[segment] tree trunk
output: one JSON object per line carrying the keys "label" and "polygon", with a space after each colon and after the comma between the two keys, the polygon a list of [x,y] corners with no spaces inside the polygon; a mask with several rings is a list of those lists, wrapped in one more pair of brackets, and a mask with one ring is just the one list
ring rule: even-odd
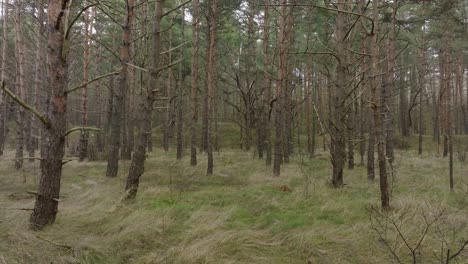
{"label": "tree trunk", "polygon": [[[103,105],[105,105],[103,98],[102,85],[100,81],[97,81],[95,85],[96,93],[97,112],[96,117],[97,123],[97,127],[103,129]],[[105,144],[104,139],[105,133],[102,131],[98,131],[96,134],[95,143],[96,149],[99,154],[99,159],[101,159]],[[96,68],[95,72],[97,76],[101,76],[100,66],[101,68],[102,58],[101,53],[102,51],[99,45],[96,49],[96,60],[95,65],[96,63]]]}
{"label": "tree trunk", "polygon": [[135,3],[134,0],[126,0],[126,8],[127,12],[125,18],[122,36],[122,44],[120,50],[120,57],[121,67],[118,80],[118,86],[116,90],[114,90],[115,98],[115,103],[113,111],[111,123],[110,140],[108,155],[106,177],[116,177],[118,172],[119,152],[121,144],[121,133],[125,104],[125,100],[128,87],[128,63],[130,59],[131,32],[133,23],[134,13],[134,7]]}
{"label": "tree trunk", "polygon": [[[183,122],[184,102],[183,98],[184,80],[183,68],[185,59],[184,54],[182,48],[179,53],[182,60],[179,65],[178,72],[178,80],[177,84],[178,90],[178,94],[177,117],[177,140],[176,138],[177,146],[177,152],[176,154],[177,160],[182,160],[183,150]],[[184,27],[185,20],[182,19],[181,24],[181,37],[182,41],[185,41],[185,25]],[[185,17],[185,13],[183,7],[181,10],[181,17]]]}
{"label": "tree trunk", "polygon": [[[7,112],[8,106],[7,108],[8,101],[6,95],[3,91],[0,91],[0,156],[2,156],[4,151],[6,138],[6,128]],[[3,22],[2,28],[3,32],[3,40],[8,40],[8,10],[9,0],[2,0]],[[6,72],[7,64],[7,47],[8,49],[7,41],[2,41],[2,56],[1,61],[2,65],[1,72],[1,81],[5,83],[7,82]]]}
{"label": "tree trunk", "polygon": [[272,99],[271,79],[268,74],[268,71],[270,67],[269,62],[269,35],[270,25],[269,27],[270,20],[269,7],[268,5],[269,1],[265,0],[264,14],[263,23],[262,44],[263,66],[263,83],[264,89],[263,106],[264,112],[262,116],[263,143],[266,154],[266,158],[265,161],[267,166],[270,166],[272,161],[271,128],[270,116],[271,110],[270,103]]}
{"label": "tree trunk", "polygon": [[343,35],[344,37],[344,30],[343,12],[340,11],[345,9],[345,4],[343,0],[338,0],[338,13],[336,19],[336,33],[337,53],[338,61],[336,67],[336,78],[334,88],[332,92],[330,107],[332,106],[329,119],[330,125],[329,127],[331,140],[330,152],[333,171],[331,182],[334,188],[339,188],[343,186],[343,172],[346,155],[345,150],[345,141],[346,137],[345,124],[345,102],[346,64],[346,56],[344,53],[345,45]]}
{"label": "tree trunk", "polygon": [[398,7],[398,3],[394,2],[392,6],[392,12],[390,30],[390,38],[388,41],[388,72],[385,76],[385,82],[383,86],[383,95],[385,102],[384,108],[385,112],[385,142],[386,156],[391,166],[394,160],[394,149],[393,145],[394,137],[394,96],[393,98],[395,79],[395,61],[396,57],[395,53],[397,21],[396,18]]}
{"label": "tree trunk", "polygon": [[215,63],[216,41],[217,34],[218,4],[218,0],[213,0],[212,5],[211,16],[208,17],[208,26],[209,34],[208,51],[207,58],[208,56],[207,71],[207,135],[207,152],[208,158],[207,175],[213,175],[213,148],[212,127],[214,119],[215,95]]}
{"label": "tree trunk", "polygon": [[[305,98],[306,124],[307,146],[307,152],[309,156],[309,158],[312,158],[314,154],[312,143],[312,131],[311,127],[312,123],[311,110],[311,103],[312,105],[311,99],[312,79],[312,69],[311,71],[312,63],[312,59],[308,60],[306,73],[305,80],[306,83],[305,88]],[[310,38],[310,34],[307,35],[307,39],[308,47]]]}
{"label": "tree trunk", "polygon": [[[27,96],[25,91],[24,82],[24,52],[22,38],[22,23],[21,19],[22,5],[22,0],[15,0],[15,48],[16,70],[16,95],[25,102]],[[16,119],[16,145],[15,164],[15,168],[19,170],[23,167],[23,153],[25,140],[25,136],[28,135],[25,131],[28,119],[27,121],[26,117],[29,117],[29,113],[26,113],[24,109],[17,104]]]}
{"label": "tree trunk", "polygon": [[379,35],[379,0],[373,0],[372,15],[374,23],[374,31],[372,35],[371,50],[371,56],[372,62],[371,73],[373,80],[371,89],[372,95],[372,107],[374,116],[375,132],[375,137],[377,145],[379,170],[381,199],[381,206],[383,210],[390,210],[390,200],[388,186],[386,166],[385,137],[383,130],[384,123],[381,117],[385,114],[383,103],[380,86],[381,82],[379,76],[380,75],[379,68],[379,49],[378,45]]}
{"label": "tree trunk", "polygon": [[192,4],[193,8],[192,29],[192,61],[191,94],[191,121],[190,125],[191,141],[191,166],[197,165],[197,129],[196,129],[198,118],[198,103],[197,99],[198,79],[198,55],[199,43],[198,39],[199,29],[199,0],[193,0]]}
{"label": "tree trunk", "polygon": [[[140,113],[138,120],[139,132],[136,147],[132,159],[128,175],[125,189],[126,191],[126,199],[135,199],[138,190],[140,178],[144,172],[144,168],[146,156],[146,149],[152,127],[151,122],[153,108],[153,104],[156,94],[156,89],[158,86],[158,79],[160,63],[161,43],[161,23],[163,12],[164,0],[156,0],[155,5],[155,11],[153,25],[150,68],[148,85],[146,95],[140,99]],[[128,1],[129,5],[133,7],[134,1]]]}
{"label": "tree trunk", "polygon": [[47,12],[48,20],[47,24],[48,32],[47,54],[48,82],[52,94],[51,107],[52,107],[49,118],[49,122],[46,128],[48,142],[41,163],[41,177],[35,203],[34,209],[30,219],[30,225],[32,229],[41,229],[54,222],[57,214],[60,189],[60,184],[62,169],[62,161],[64,154],[64,149],[66,126],[66,119],[67,97],[65,90],[67,86],[68,60],[68,45],[64,44],[69,41],[65,37],[65,20],[64,13],[67,15],[70,7],[68,0],[63,0],[59,1],[49,1]]}
{"label": "tree trunk", "polygon": [[[39,111],[44,112],[45,108],[42,103],[41,97],[45,97],[43,94],[43,64],[45,61],[45,47],[41,37],[45,35],[45,28],[43,24],[45,20],[44,7],[42,1],[38,1],[36,9],[38,13],[38,21],[36,30],[38,34],[36,46],[35,63],[34,92],[34,96],[33,103],[34,107]],[[39,140],[41,137],[41,142],[43,142],[42,136],[44,132],[38,120],[33,119],[31,125],[31,129],[34,134],[31,138],[32,139],[28,146],[29,150],[29,156],[34,158],[35,154],[35,150],[39,147]]]}
{"label": "tree trunk", "polygon": [[[91,51],[89,33],[90,35],[90,15],[89,9],[86,9],[84,16],[84,28],[83,59],[83,83],[87,83],[89,81],[90,65],[90,53]],[[81,125],[83,127],[88,127],[88,87],[86,84],[81,90],[81,95],[82,105],[81,112],[82,116]],[[88,146],[89,132],[83,129],[80,134],[79,145],[79,161],[83,161],[88,155]],[[85,7],[89,2],[85,0],[84,3]]]}
{"label": "tree trunk", "polygon": [[283,160],[284,146],[284,120],[283,116],[285,108],[285,96],[284,89],[286,88],[287,76],[287,60],[288,52],[287,47],[288,43],[287,26],[288,0],[281,0],[281,11],[279,21],[278,46],[279,50],[278,77],[276,91],[275,114],[275,139],[274,152],[273,175],[276,176],[280,175],[281,164]]}
{"label": "tree trunk", "polygon": [[[173,73],[171,68],[168,69],[167,83],[167,87],[166,91],[168,100],[167,100],[165,121],[164,123],[163,144],[163,148],[165,152],[169,151],[170,140],[173,136],[173,129],[175,121],[174,118],[174,111],[175,99],[174,92],[173,77]],[[168,31],[169,35],[168,40],[170,48],[172,44],[172,31]],[[170,50],[168,53],[168,64],[172,64],[172,53]]]}

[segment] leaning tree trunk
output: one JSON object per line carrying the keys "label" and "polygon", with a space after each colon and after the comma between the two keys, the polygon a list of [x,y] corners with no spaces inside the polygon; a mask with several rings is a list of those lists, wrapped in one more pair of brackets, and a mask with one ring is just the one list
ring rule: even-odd
{"label": "leaning tree trunk", "polygon": [[128,63],[130,59],[131,32],[133,23],[134,13],[134,8],[135,4],[134,0],[126,0],[126,9],[127,11],[123,28],[122,39],[122,44],[120,50],[121,69],[119,75],[118,82],[118,86],[116,90],[114,90],[115,97],[115,103],[112,116],[110,132],[110,142],[108,154],[106,177],[116,177],[118,172],[119,152],[121,144],[120,143],[122,124],[125,106],[125,100],[128,87]]}
{"label": "leaning tree trunk", "polygon": [[64,12],[68,15],[69,8],[69,4],[68,0],[54,1],[50,0],[48,6],[47,12],[48,20],[47,24],[48,32],[47,55],[48,81],[52,97],[49,121],[45,123],[48,142],[41,161],[41,177],[34,207],[30,220],[30,225],[32,229],[41,229],[54,222],[58,211],[58,207],[64,150],[66,123],[67,96],[66,92],[68,67],[68,48],[65,37],[65,21]]}

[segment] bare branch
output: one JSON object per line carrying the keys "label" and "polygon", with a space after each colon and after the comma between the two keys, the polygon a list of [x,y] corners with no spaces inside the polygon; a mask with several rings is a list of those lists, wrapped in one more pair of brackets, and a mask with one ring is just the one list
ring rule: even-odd
{"label": "bare branch", "polygon": [[65,91],[66,94],[70,93],[87,86],[88,85],[94,82],[112,75],[116,75],[119,74],[122,68],[119,69],[119,70],[102,75],[95,78],[79,85],[68,89],[68,90]]}
{"label": "bare branch", "polygon": [[29,105],[24,101],[20,98],[18,97],[5,86],[5,82],[3,80],[2,82],[1,89],[9,96],[18,104],[22,107],[30,112],[36,116],[43,124],[46,128],[50,128],[50,123],[48,119],[45,115],[41,113],[33,107]]}

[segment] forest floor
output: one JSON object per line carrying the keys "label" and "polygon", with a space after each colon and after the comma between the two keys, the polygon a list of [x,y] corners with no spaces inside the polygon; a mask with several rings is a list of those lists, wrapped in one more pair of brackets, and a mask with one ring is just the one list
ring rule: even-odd
{"label": "forest floor", "polygon": [[[281,177],[272,177],[270,169],[265,167],[263,160],[255,159],[254,154],[225,148],[221,153],[215,155],[215,175],[205,177],[206,157],[201,154],[198,167],[190,167],[188,157],[180,162],[175,162],[175,153],[157,150],[149,155],[137,198],[134,203],[121,202],[128,162],[122,162],[118,179],[105,178],[106,163],[102,162],[71,162],[64,165],[60,206],[56,224],[38,232],[28,230],[29,209],[33,207],[34,197],[26,192],[35,190],[39,173],[38,163],[25,161],[25,170],[19,171],[13,170],[13,151],[6,154],[0,162],[0,263],[192,263],[369,263],[394,263],[397,256],[402,263],[412,263],[411,253],[398,233],[397,226],[411,249],[418,246],[415,254],[420,263],[438,263],[449,247],[452,253],[460,248],[460,239],[468,239],[468,210],[467,203],[468,163],[455,162],[455,192],[450,192],[448,184],[448,160],[433,154],[418,155],[412,150],[397,151],[391,201],[393,210],[381,216],[378,209],[380,199],[378,177],[373,185],[367,182],[366,168],[361,166],[345,171],[345,187],[340,189],[331,189],[328,183],[332,171],[327,153],[320,153],[312,160],[300,155],[294,156],[290,164],[283,165]],[[468,263],[468,251],[464,250],[449,263]],[[394,251],[395,257],[385,245],[385,241]]]}

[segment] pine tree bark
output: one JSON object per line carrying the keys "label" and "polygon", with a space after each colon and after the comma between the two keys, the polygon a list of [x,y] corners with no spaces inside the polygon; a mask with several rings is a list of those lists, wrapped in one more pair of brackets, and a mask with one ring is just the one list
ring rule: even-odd
{"label": "pine tree bark", "polygon": [[66,126],[67,95],[65,92],[67,85],[68,61],[68,39],[65,38],[66,20],[65,16],[68,12],[70,7],[68,0],[54,1],[50,0],[47,9],[48,46],[47,55],[48,81],[50,92],[52,97],[51,104],[51,109],[48,122],[46,128],[46,137],[48,141],[41,162],[41,177],[34,207],[30,220],[30,227],[33,229],[41,229],[54,222],[58,211],[58,205],[60,189],[60,183],[62,171],[62,161],[64,154],[64,149]]}
{"label": "pine tree bark", "polygon": [[[83,59],[83,83],[87,83],[89,81],[90,65],[90,54],[91,50],[89,33],[90,35],[90,9],[86,9],[84,16],[84,26]],[[88,85],[85,85],[81,90],[81,123],[82,127],[88,127]],[[88,155],[88,147],[89,131],[83,130],[80,132],[79,147],[79,161],[83,161]],[[84,3],[85,7],[89,2],[85,0]]]}
{"label": "pine tree bark", "polygon": [[270,167],[272,160],[272,153],[271,130],[271,123],[270,118],[272,110],[270,105],[272,98],[271,78],[269,76],[268,70],[270,69],[269,64],[269,37],[270,25],[269,27],[270,20],[269,1],[265,0],[264,14],[263,21],[262,45],[263,65],[263,76],[264,96],[263,100],[264,108],[263,106],[264,112],[262,116],[263,138],[264,138],[263,142],[266,155],[265,164]]}
{"label": "pine tree bark", "polygon": [[[36,30],[37,34],[38,34],[36,46],[35,63],[34,91],[33,106],[39,111],[45,112],[45,107],[43,104],[42,100],[44,96],[43,87],[43,64],[45,61],[45,47],[42,38],[45,34],[45,28],[43,24],[45,20],[43,1],[38,1],[36,9],[37,9],[38,15],[37,14],[38,20]],[[43,136],[44,132],[42,127],[40,127],[40,123],[36,120],[32,120],[31,127],[32,132],[35,133],[30,143],[29,150],[29,157],[35,157],[35,151],[39,145],[39,141],[44,142]]]}
{"label": "pine tree bark", "polygon": [[[24,53],[22,37],[22,23],[21,19],[22,5],[22,0],[15,0],[14,4],[15,6],[15,49],[16,71],[16,81],[15,79],[16,95],[25,102],[27,96],[25,91],[24,82]],[[26,116],[30,117],[28,112],[27,114],[24,109],[18,105],[16,105],[16,139],[15,168],[18,170],[22,168],[23,164],[24,147],[26,139],[25,136],[28,135],[25,130],[27,129],[26,127],[27,123]]]}
{"label": "pine tree bark", "polygon": [[381,91],[379,87],[381,83],[379,68],[379,26],[379,0],[373,0],[372,5],[372,15],[374,26],[373,33],[372,31],[371,53],[372,67],[371,65],[372,83],[371,91],[372,93],[372,108],[374,117],[375,131],[375,137],[377,146],[379,170],[381,198],[381,206],[383,210],[390,210],[390,199],[388,185],[386,166],[385,140],[385,136],[383,132],[384,123],[381,117],[385,114],[383,103]]}
{"label": "pine tree bark", "polygon": [[[166,113],[164,125],[163,141],[162,143],[164,151],[169,152],[170,140],[173,136],[173,129],[175,121],[174,118],[174,110],[175,100],[173,80],[173,73],[170,67],[168,70],[166,95],[168,99],[166,107]],[[172,31],[168,31],[168,44],[170,48],[172,45]],[[172,53],[170,50],[168,53],[168,64],[172,64]]]}
{"label": "pine tree bark", "polygon": [[[2,156],[4,152],[6,137],[6,126],[7,108],[8,110],[7,104],[8,100],[6,94],[2,91],[0,91],[0,156]],[[2,54],[1,61],[2,65],[1,70],[1,81],[5,83],[7,82],[6,70],[7,66],[7,50],[8,48],[7,41],[2,41]],[[8,35],[8,10],[9,0],[3,0],[2,3],[3,19],[2,32],[3,36],[3,40],[6,40]]]}
{"label": "pine tree bark", "polygon": [[346,138],[345,123],[345,101],[346,63],[346,56],[344,53],[345,46],[344,39],[344,19],[342,10],[345,10],[345,4],[343,0],[338,0],[338,12],[336,18],[336,40],[337,50],[336,52],[338,59],[336,66],[336,78],[331,97],[331,108],[329,120],[330,124],[329,128],[330,132],[331,142],[330,148],[331,160],[333,169],[331,182],[334,188],[339,188],[343,186],[343,172],[346,155],[345,150],[345,142]]}
{"label": "pine tree bark", "polygon": [[[177,99],[178,97],[177,114],[177,131],[176,146],[177,144],[176,152],[176,156],[177,160],[182,160],[183,150],[183,125],[184,117],[183,119],[184,105],[183,95],[184,89],[184,77],[183,68],[185,59],[184,54],[182,48],[179,53],[182,61],[180,63],[178,67],[178,83],[177,81],[178,92]],[[186,20],[182,19],[181,24],[181,37],[182,41],[185,41],[185,21]],[[185,17],[185,13],[183,7],[181,10],[181,17]]]}
{"label": "pine tree bark", "polygon": [[126,13],[123,27],[122,40],[122,44],[120,48],[120,57],[121,69],[118,78],[118,87],[114,90],[114,94],[115,103],[111,121],[110,142],[108,152],[106,176],[109,177],[116,177],[118,172],[119,160],[119,151],[121,147],[121,134],[125,105],[125,100],[128,88],[128,63],[130,59],[130,47],[132,39],[132,28],[134,16],[134,12],[135,0],[126,0]]}
{"label": "pine tree bark", "polygon": [[[155,0],[155,11],[153,23],[152,42],[150,54],[150,69],[147,90],[140,100],[140,114],[138,116],[138,124],[139,132],[136,147],[132,159],[128,174],[125,188],[126,192],[126,199],[135,199],[138,190],[140,179],[144,172],[144,168],[146,157],[146,148],[152,130],[151,120],[153,113],[153,104],[155,100],[158,84],[158,79],[160,63],[161,43],[161,22],[165,0]],[[129,4],[133,6],[134,2],[129,0]]]}
{"label": "pine tree bark", "polygon": [[398,3],[395,1],[392,5],[392,10],[390,30],[390,38],[388,41],[388,64],[387,62],[388,71],[385,77],[385,81],[383,85],[383,95],[385,106],[384,104],[385,117],[385,141],[386,156],[388,161],[392,166],[394,159],[394,115],[394,96],[393,98],[395,79],[395,64],[396,36],[397,22],[396,18],[398,7]]}
{"label": "pine tree bark", "polygon": [[216,42],[217,34],[218,12],[218,0],[213,0],[211,9],[211,13],[208,19],[209,40],[208,45],[209,45],[207,57],[208,57],[207,70],[207,135],[207,150],[208,160],[207,171],[207,175],[213,175],[213,137],[212,132],[213,122],[215,119],[214,115],[215,99],[215,77],[216,79],[215,70],[215,64]]}
{"label": "pine tree bark", "polygon": [[281,0],[281,11],[279,19],[278,48],[279,49],[278,56],[279,60],[278,65],[278,75],[276,91],[276,101],[274,106],[275,114],[275,137],[274,150],[273,173],[274,176],[280,176],[281,164],[283,162],[284,144],[284,120],[283,116],[285,95],[284,90],[286,86],[287,78],[287,60],[288,52],[287,48],[288,40],[286,32],[287,30],[287,26],[288,0]]}
{"label": "pine tree bark", "polygon": [[199,63],[198,65],[199,36],[198,38],[199,30],[199,0],[193,0],[192,3],[193,10],[192,27],[192,56],[191,89],[191,121],[190,125],[191,143],[191,160],[190,162],[191,166],[197,165],[197,133],[198,111],[197,88],[198,90],[198,71]]}

